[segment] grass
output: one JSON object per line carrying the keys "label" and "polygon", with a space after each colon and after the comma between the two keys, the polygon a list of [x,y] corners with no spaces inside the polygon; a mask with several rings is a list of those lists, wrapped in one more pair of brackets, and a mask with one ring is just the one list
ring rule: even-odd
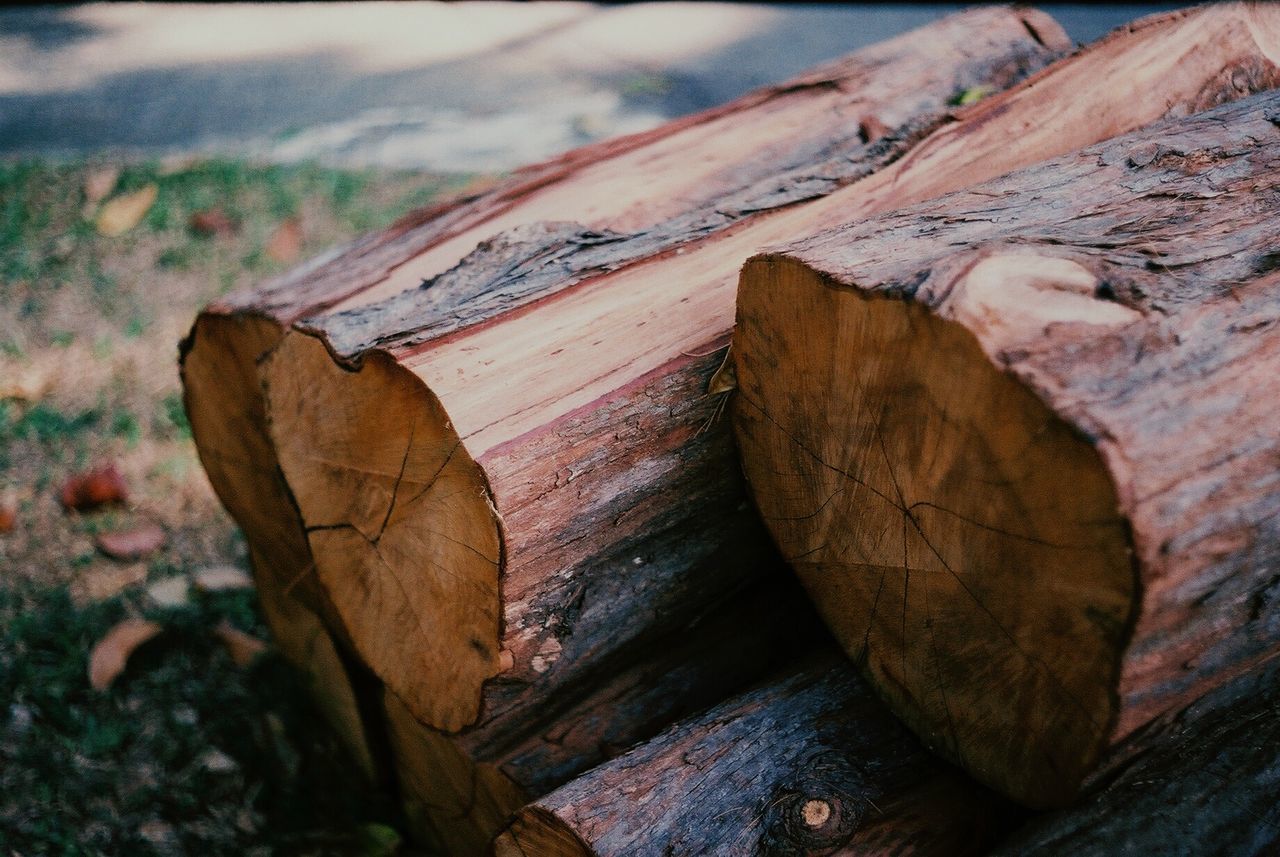
{"label": "grass", "polygon": [[[79,162],[0,162],[0,503],[17,508],[17,527],[0,536],[0,854],[385,854],[398,820],[392,808],[360,779],[308,699],[302,678],[270,652],[246,670],[236,666],[209,631],[223,620],[260,638],[268,635],[252,593],[226,593],[165,610],[148,598],[144,586],[215,564],[246,564],[244,543],[214,497],[195,454],[177,380],[175,348],[201,305],[230,290],[251,285],[288,266],[265,251],[272,232],[287,218],[302,223],[302,258],[367,231],[468,182],[469,177],[266,165],[227,160],[123,164],[112,196],[156,184],[158,198],[136,226],[114,239],[99,234],[93,222],[99,206],[85,204],[86,180],[110,165],[92,159]],[[146,560],[144,581],[98,603],[72,602],[77,583],[120,567],[94,549],[94,535],[143,520],[160,522],[169,537],[165,546]],[[167,631],[134,654],[124,675],[105,693],[89,688],[86,665],[90,648],[115,622],[129,615],[162,621]],[[57,503],[58,487],[76,468],[115,461],[131,490],[127,506],[89,515],[66,514]],[[203,237],[188,229],[192,214],[215,206],[239,226],[233,233]]]}

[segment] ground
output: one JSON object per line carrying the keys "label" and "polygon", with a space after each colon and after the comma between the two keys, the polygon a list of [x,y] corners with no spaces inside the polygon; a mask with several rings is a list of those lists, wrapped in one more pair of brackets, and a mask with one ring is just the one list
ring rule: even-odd
{"label": "ground", "polygon": [[[254,166],[235,159],[125,165],[103,203],[87,203],[94,181],[109,182],[119,166],[95,161],[0,163],[0,504],[16,514],[12,530],[0,535],[0,852],[7,854],[383,853],[399,820],[377,793],[353,786],[354,771],[304,695],[301,679],[271,651],[246,668],[238,667],[211,631],[223,620],[261,639],[268,636],[251,589],[190,595],[175,605],[156,584],[219,566],[247,567],[242,539],[212,493],[195,454],[180,397],[176,348],[199,307],[217,295],[264,279],[290,262],[389,221],[405,210],[468,185],[470,177],[384,171],[342,171],[312,166]],[[86,668],[91,647],[117,622],[128,617],[154,618],[166,631],[133,654],[123,675],[104,692],[91,689]],[[127,503],[101,512],[66,512],[58,502],[59,488],[72,473],[106,462],[116,463],[130,491]],[[93,536],[146,520],[160,522],[168,541],[137,564],[112,560],[96,548]],[[100,234],[97,220],[104,204],[152,184],[158,196],[137,224],[115,238]],[[192,214],[217,208],[235,228],[204,237],[192,230]],[[300,247],[280,246],[281,223],[300,225]],[[111,595],[111,579],[136,581]]]}

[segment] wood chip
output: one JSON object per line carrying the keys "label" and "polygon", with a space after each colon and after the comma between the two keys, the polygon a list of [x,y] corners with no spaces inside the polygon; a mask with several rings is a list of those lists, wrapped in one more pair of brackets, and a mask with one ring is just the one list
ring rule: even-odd
{"label": "wood chip", "polygon": [[96,691],[105,691],[124,670],[129,658],[137,648],[160,633],[164,629],[158,623],[140,619],[127,619],[117,624],[101,639],[94,645],[89,658],[89,683]]}
{"label": "wood chip", "polygon": [[139,190],[118,196],[107,202],[98,213],[96,223],[97,231],[102,235],[108,237],[117,237],[134,228],[152,207],[158,195],[158,187],[154,184],[149,184]]}
{"label": "wood chip", "polygon": [[86,511],[110,504],[121,504],[127,500],[127,491],[124,479],[114,464],[106,464],[93,469],[75,474],[64,483],[60,493],[61,504],[66,510]]}
{"label": "wood chip", "polygon": [[214,629],[214,634],[221,640],[233,662],[239,667],[246,668],[252,664],[254,660],[265,652],[267,648],[267,644],[261,640],[232,626],[228,621],[224,620]]}

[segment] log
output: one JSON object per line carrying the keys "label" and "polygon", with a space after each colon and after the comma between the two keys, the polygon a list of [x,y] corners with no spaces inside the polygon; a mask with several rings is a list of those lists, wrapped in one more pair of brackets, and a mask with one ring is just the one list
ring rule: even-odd
{"label": "log", "polygon": [[654,739],[589,772],[521,810],[494,843],[495,857],[630,857],[634,855],[840,855],[873,854],[959,855],[984,853],[1020,819],[1009,803],[928,752],[894,719],[831,644],[781,676],[667,730]]}
{"label": "log", "polygon": [[[519,225],[550,219],[575,219],[585,231],[636,230],[685,216],[688,229],[710,231],[750,216],[754,207],[775,207],[829,191],[896,157],[917,136],[944,119],[948,98],[976,87],[1002,88],[1066,50],[1067,38],[1052,20],[1038,12],[984,9],[953,16],[907,36],[865,50],[779,86],[756,91],[724,107],[673,122],[651,132],[589,146],[530,169],[469,198],[417,212],[384,230],[308,263],[259,289],[219,301],[203,311],[181,349],[184,398],[200,457],[215,490],[244,532],[254,558],[255,576],[277,637],[312,641],[284,650],[315,673],[315,684],[328,690],[327,708],[359,758],[372,761],[369,732],[382,728],[360,719],[348,669],[338,669],[337,650],[356,651],[348,626],[364,624],[338,612],[318,575],[294,497],[281,475],[267,427],[257,364],[294,321],[323,311],[355,307],[394,295],[450,268],[484,238]],[[491,676],[502,657],[489,640],[483,654],[461,655],[458,663],[471,665],[471,686],[460,690],[473,710],[480,696],[474,680],[477,657]],[[668,550],[654,541],[636,546],[636,554]],[[320,647],[335,652],[318,660],[306,654]],[[455,726],[468,718],[456,715],[435,721]],[[384,674],[386,663],[372,656],[367,660]],[[539,663],[556,656],[549,648]],[[331,638],[320,642],[317,628]]]}
{"label": "log", "polygon": [[1037,817],[998,847],[997,857],[1070,854],[1083,857],[1119,855],[1192,854],[1202,857],[1238,857],[1280,852],[1280,803],[1276,799],[1276,783],[1280,781],[1280,661],[1273,660],[1269,665],[1235,679],[1190,706],[1159,718],[1130,740],[1125,763],[1100,791],[1074,807]]}
{"label": "log", "polygon": [[1037,808],[1065,804],[1135,729],[1279,653],[1280,429],[1273,410],[1280,392],[1280,277],[1273,232],[1280,209],[1280,94],[1267,93],[1109,141],[956,194],[817,235],[749,260],[742,274],[734,349],[738,382],[734,421],[749,485],[769,529],[838,638],[894,709],[931,746],[1004,793]]}
{"label": "log", "polygon": [[699,616],[627,661],[614,657],[601,664],[601,673],[546,700],[541,708],[521,711],[522,722],[505,730],[481,729],[455,736],[422,726],[404,702],[388,690],[383,697],[392,759],[413,837],[443,855],[481,854],[516,809],[588,769],[618,755],[636,742],[741,690],[762,675],[805,657],[825,632],[798,584],[781,572]]}

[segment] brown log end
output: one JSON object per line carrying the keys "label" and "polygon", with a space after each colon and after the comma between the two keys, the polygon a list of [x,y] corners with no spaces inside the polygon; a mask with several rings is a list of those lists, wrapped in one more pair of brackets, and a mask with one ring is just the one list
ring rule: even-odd
{"label": "brown log end", "polygon": [[568,825],[552,813],[536,806],[529,806],[519,811],[508,827],[493,842],[493,857],[595,857],[595,852],[581,841]]}
{"label": "brown log end", "polygon": [[185,406],[199,455],[214,490],[246,534],[260,603],[274,638],[284,656],[307,675],[311,690],[327,720],[337,731],[359,768],[373,782],[379,775],[353,688],[334,641],[320,619],[323,606],[316,603],[310,552],[302,536],[297,512],[280,475],[276,457],[267,434],[262,390],[256,363],[281,337],[281,327],[269,319],[246,314],[225,315],[209,312],[201,314],[181,347],[181,368]]}
{"label": "brown log end", "polygon": [[495,765],[476,761],[459,747],[453,738],[418,722],[404,704],[394,694],[386,693],[383,700],[388,737],[395,765],[402,803],[413,837],[437,853],[458,857],[470,857],[488,853],[494,835],[530,797]]}
{"label": "brown log end", "polygon": [[316,575],[361,657],[422,723],[446,732],[458,731],[478,719],[482,684],[500,671],[500,602],[498,584],[502,545],[499,520],[483,471],[470,456],[437,398],[417,377],[382,352],[371,352],[353,369],[336,361],[318,337],[290,332],[262,366],[268,393],[270,430],[282,470],[294,495],[316,564]]}
{"label": "brown log end", "polygon": [[[1096,446],[996,364],[967,327],[908,299],[845,288],[795,260],[765,256],[744,268],[734,346],[739,382],[735,422],[748,479],[766,523],[835,634],[895,710],[929,744],[1000,790],[1036,807],[1069,802],[1103,750],[1116,718],[1118,666],[1131,626],[1136,594],[1129,531],[1118,509],[1116,490]],[[1005,335],[985,338],[1010,343],[1020,326],[986,311],[988,290],[1030,289],[1034,293],[1019,305],[1082,323],[1111,325],[1125,308],[1092,299],[1075,270],[996,259],[975,264],[950,304],[969,324],[1009,325]]]}

